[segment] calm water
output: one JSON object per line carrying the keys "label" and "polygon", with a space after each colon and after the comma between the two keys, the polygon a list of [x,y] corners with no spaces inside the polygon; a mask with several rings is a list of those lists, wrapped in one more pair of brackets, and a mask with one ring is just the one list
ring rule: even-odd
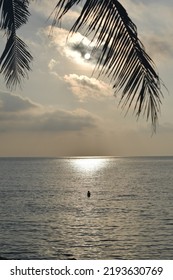
{"label": "calm water", "polygon": [[[0,158],[0,256],[13,259],[138,259],[173,259],[173,157],[159,157],[157,158],[74,158],[56,159],[22,158]],[[88,189],[91,193],[91,198],[86,197]]]}

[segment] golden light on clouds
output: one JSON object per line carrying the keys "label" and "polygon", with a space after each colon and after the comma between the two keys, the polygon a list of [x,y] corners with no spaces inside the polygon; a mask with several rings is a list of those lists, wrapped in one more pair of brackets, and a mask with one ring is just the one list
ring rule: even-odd
{"label": "golden light on clouds", "polygon": [[51,28],[50,26],[44,30],[44,34],[49,35],[51,41],[51,45],[54,45],[57,49],[58,53],[59,51],[62,56],[64,56],[69,59],[75,63],[88,67],[92,67],[93,69],[93,64],[88,64],[88,62],[91,58],[91,53],[90,55],[91,49],[95,46],[95,42],[91,42],[89,39],[77,32],[70,36],[68,31],[62,28],[55,27],[52,33]]}
{"label": "golden light on clouds", "polygon": [[64,80],[68,83],[71,89],[73,94],[78,98],[80,102],[83,102],[89,99],[103,100],[105,97],[105,99],[113,96],[111,86],[104,82],[94,78],[83,75],[69,74],[71,75],[66,75],[64,76]]}

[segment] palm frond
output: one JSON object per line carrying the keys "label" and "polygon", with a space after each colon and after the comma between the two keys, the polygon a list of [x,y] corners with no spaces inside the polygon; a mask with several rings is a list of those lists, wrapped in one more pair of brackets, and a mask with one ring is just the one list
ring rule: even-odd
{"label": "palm frond", "polygon": [[0,28],[6,30],[6,31],[10,31],[15,28],[15,30],[19,28],[22,25],[26,23],[30,14],[28,10],[29,0],[0,0]]}
{"label": "palm frond", "polygon": [[20,85],[22,78],[27,77],[27,71],[31,70],[29,64],[33,58],[27,49],[26,44],[18,37],[16,33],[17,29],[27,22],[28,18],[30,14],[28,10],[29,0],[0,0],[0,26],[1,30],[4,30],[7,37],[7,41],[3,52],[0,58],[0,73],[4,74],[7,87],[12,88],[17,86],[15,85]]}
{"label": "palm frond", "polygon": [[[96,69],[99,69],[99,75],[104,75],[110,78],[113,83],[115,94],[121,92],[121,96],[120,103],[123,109],[126,107],[127,111],[134,103],[134,110],[138,118],[142,113],[145,114],[148,120],[150,118],[153,125],[155,127],[160,109],[162,93],[161,88],[161,82],[159,76],[156,71],[155,66],[152,60],[146,52],[144,47],[138,37],[136,25],[132,22],[123,6],[116,0],[86,0],[79,16],[70,31],[72,32],[77,32],[80,28],[85,26],[85,31],[82,33],[86,36],[92,36],[92,40],[96,40],[96,45],[93,50],[93,52],[101,48],[101,54],[98,59]],[[59,0],[56,6],[56,11],[54,20],[54,24],[60,20],[75,4],[79,4],[80,0]]]}
{"label": "palm frond", "polygon": [[32,58],[31,54],[27,51],[27,47],[25,43],[14,33],[11,33],[10,37],[9,37],[6,45],[2,55],[0,59],[1,71],[4,74],[7,87],[12,88],[19,84],[20,86],[22,78],[28,77],[27,73],[30,69],[29,63],[31,62]]}

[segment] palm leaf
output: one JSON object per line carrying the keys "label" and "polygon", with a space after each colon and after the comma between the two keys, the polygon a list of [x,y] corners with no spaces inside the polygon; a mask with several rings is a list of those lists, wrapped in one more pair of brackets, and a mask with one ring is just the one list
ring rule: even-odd
{"label": "palm leaf", "polygon": [[[162,95],[160,78],[155,69],[155,66],[152,60],[147,54],[143,45],[139,39],[138,36],[136,27],[119,1],[115,0],[86,0],[79,16],[70,31],[73,33],[84,27],[85,27],[83,34],[86,36],[92,36],[92,40],[96,40],[96,45],[92,51],[95,52],[101,49],[101,54],[98,59],[96,67],[99,71],[99,75],[104,75],[110,78],[113,83],[115,94],[121,92],[121,96],[120,103],[123,109],[126,107],[127,111],[134,103],[134,110],[138,118],[142,113],[145,114],[148,120],[150,118],[154,128],[160,111],[161,99]],[[55,16],[53,24],[60,21],[64,14],[68,12],[75,4],[78,4],[83,1],[77,0],[59,0],[55,8]]]}
{"label": "palm leaf", "polygon": [[26,23],[30,14],[28,10],[29,0],[0,0],[0,9],[1,13],[0,18],[0,28],[6,30],[6,31],[10,31],[15,28],[15,30],[19,28],[22,25]]}
{"label": "palm leaf", "polygon": [[30,69],[29,63],[31,62],[32,58],[31,54],[28,52],[26,44],[18,37],[16,33],[17,29],[27,22],[28,16],[30,15],[28,10],[29,0],[0,0],[0,28],[5,31],[7,37],[7,41],[3,52],[0,58],[0,73],[4,74],[7,87],[13,88],[18,84],[20,85],[22,78],[25,78],[27,75],[27,73]]}
{"label": "palm leaf", "polygon": [[21,84],[22,77],[23,78],[24,78],[28,76],[26,72],[30,70],[30,68],[29,64],[32,59],[32,57],[28,51],[26,46],[24,42],[18,37],[17,37],[15,33],[11,33],[10,37],[8,38],[6,46],[0,59],[1,71],[4,74],[7,86],[10,88],[16,87],[16,85]]}

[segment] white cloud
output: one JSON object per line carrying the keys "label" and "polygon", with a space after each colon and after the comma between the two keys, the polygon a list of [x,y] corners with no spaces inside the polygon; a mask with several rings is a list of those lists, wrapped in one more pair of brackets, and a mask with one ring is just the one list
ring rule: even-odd
{"label": "white cloud", "polygon": [[[55,27],[52,29],[50,25],[43,31],[46,36],[50,35],[49,36],[50,40],[50,46],[54,46],[61,55],[61,56],[65,57],[74,63],[83,66],[88,67],[92,67],[93,69],[93,64],[89,63],[94,61],[95,64],[95,57],[94,57],[89,60],[85,60],[85,55],[86,53],[90,53],[92,49],[95,44],[96,43],[92,42],[84,36],[79,33],[79,32],[75,33],[72,35],[66,30],[62,28]],[[96,57],[99,54],[95,54]]]}
{"label": "white cloud", "polygon": [[75,96],[82,102],[86,100],[91,99],[103,100],[103,98],[107,98],[113,95],[113,93],[111,87],[107,84],[94,78],[90,78],[84,75],[79,75],[81,76],[74,74],[69,74],[71,75],[66,75],[64,76],[64,80],[69,84],[72,91]]}
{"label": "white cloud", "polygon": [[51,72],[59,62],[54,59],[51,59],[48,64],[48,67]]}

